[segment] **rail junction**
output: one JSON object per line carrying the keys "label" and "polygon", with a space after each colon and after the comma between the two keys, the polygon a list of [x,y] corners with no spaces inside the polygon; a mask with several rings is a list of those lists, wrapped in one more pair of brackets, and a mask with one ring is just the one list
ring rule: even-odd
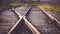
{"label": "rail junction", "polygon": [[24,8],[18,7],[14,8],[14,7],[7,10],[1,11],[0,14],[0,34],[60,34],[60,28],[59,30],[60,26],[60,21],[59,21],[54,17],[47,12],[42,8],[39,6],[28,6]]}

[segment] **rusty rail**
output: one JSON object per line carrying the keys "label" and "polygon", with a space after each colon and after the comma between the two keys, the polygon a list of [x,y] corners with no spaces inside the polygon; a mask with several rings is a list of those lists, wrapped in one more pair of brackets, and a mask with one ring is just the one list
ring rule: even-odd
{"label": "rusty rail", "polygon": [[43,12],[52,22],[50,23],[54,23],[54,24],[58,26],[56,27],[60,27],[60,21],[59,21],[54,17],[45,11],[42,7],[38,6]]}

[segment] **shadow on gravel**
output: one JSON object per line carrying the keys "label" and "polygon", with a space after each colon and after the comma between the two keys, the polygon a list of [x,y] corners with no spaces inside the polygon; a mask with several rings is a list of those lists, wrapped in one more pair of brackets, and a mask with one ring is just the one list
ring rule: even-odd
{"label": "shadow on gravel", "polygon": [[24,20],[21,20],[21,21],[13,31],[11,34],[33,34],[31,31],[24,22]]}

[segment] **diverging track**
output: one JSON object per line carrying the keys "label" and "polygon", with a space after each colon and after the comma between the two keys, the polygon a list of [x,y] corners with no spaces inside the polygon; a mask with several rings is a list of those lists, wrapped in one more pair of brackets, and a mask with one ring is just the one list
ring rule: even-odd
{"label": "diverging track", "polygon": [[[29,34],[57,34],[58,33],[59,34],[60,33],[60,29],[55,26],[55,24],[52,22],[54,20],[54,18],[53,19],[51,15],[49,16],[49,14],[47,14],[46,12],[44,12],[44,10],[36,6],[34,6],[29,10],[26,9],[25,10],[24,9],[21,11],[21,9],[17,8],[14,10],[16,13],[19,16],[20,19],[24,21],[24,23],[22,23],[26,25],[26,27],[28,27],[28,29],[27,28],[28,32],[30,31],[30,33]],[[21,33],[21,31],[19,31],[19,28],[20,28],[20,30],[21,30],[20,26],[19,27],[16,25],[16,28],[14,28],[14,31],[12,30],[12,33],[14,33],[17,32],[16,34],[20,34],[21,33],[21,34],[24,34],[24,33]],[[50,23],[53,23],[53,24],[50,24]],[[22,32],[25,31],[23,30]],[[20,32],[20,33],[17,33]],[[25,33],[28,34],[28,33]],[[20,22],[20,21],[19,22]],[[25,26],[24,26],[25,27]],[[18,27],[18,28],[17,27]],[[23,28],[23,27],[22,27]],[[16,28],[17,28],[17,29]],[[11,32],[10,32],[11,33]]]}
{"label": "diverging track", "polygon": [[[17,8],[12,8],[12,10],[10,9],[11,10],[11,13],[14,13],[14,14],[12,14],[14,16],[14,14],[16,15],[16,19],[17,21],[14,21],[13,19],[11,19],[13,21],[10,24],[12,24],[11,26],[8,26],[8,24],[6,24],[9,28],[8,30],[6,29],[4,30],[2,29],[2,32],[1,32],[2,34],[6,34],[7,33],[7,34],[59,34],[60,33],[60,29],[55,26],[58,26],[59,27],[60,25],[59,24],[60,24],[60,22],[57,19],[50,15],[49,13],[47,13],[44,9],[41,8],[42,7],[32,6],[32,7],[31,6],[25,7],[25,8],[17,7]],[[5,20],[8,21],[7,23],[9,23],[11,21],[7,20],[2,16],[1,15],[6,14],[6,15],[11,15],[11,14],[6,14],[7,12],[10,13],[9,11],[8,11],[2,14],[2,11],[0,17],[3,17],[4,18],[3,21],[0,21],[0,22],[5,22]],[[6,32],[5,30],[7,30]],[[9,19],[9,18],[6,18]],[[4,23],[1,23],[4,24]],[[1,27],[1,28],[3,28]],[[4,12],[4,11],[3,11]],[[14,17],[13,17],[14,18]],[[4,19],[5,19],[5,20]],[[13,24],[12,23],[13,23]],[[2,25],[3,26],[3,25]],[[0,29],[1,30],[1,29]],[[8,33],[7,33],[8,32]]]}

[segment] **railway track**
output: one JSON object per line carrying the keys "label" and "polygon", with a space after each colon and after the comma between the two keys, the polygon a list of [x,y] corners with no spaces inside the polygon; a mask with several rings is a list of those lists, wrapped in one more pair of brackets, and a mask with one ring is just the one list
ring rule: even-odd
{"label": "railway track", "polygon": [[[13,12],[14,14],[11,14],[15,16],[16,15],[16,19],[17,21],[14,21],[12,20],[12,23],[9,24],[12,24],[11,26],[8,26],[8,24],[5,24],[10,28],[8,28],[8,31],[5,31],[5,33],[1,32],[3,34],[7,33],[7,34],[59,34],[60,33],[60,29],[56,27],[57,26],[60,27],[60,24],[59,24],[60,22],[52,16],[46,12],[46,13],[44,9],[42,9],[41,7],[40,8],[36,6],[33,6],[31,7],[30,5],[29,7],[26,7],[23,9],[19,7],[16,8],[12,8],[11,12]],[[9,22],[9,20],[7,20],[8,21],[7,23]],[[6,27],[5,30],[7,30]],[[3,20],[6,19],[4,18]],[[3,23],[4,21],[2,21]],[[14,22],[14,24],[12,24]],[[50,25],[49,23],[51,23]],[[4,30],[1,30],[4,31]],[[11,13],[9,12],[9,13]],[[4,11],[3,12],[4,12]],[[4,14],[4,13],[3,13]],[[6,14],[7,15],[7,14]],[[9,15],[9,14],[8,15]],[[15,14],[15,15],[14,14]],[[7,19],[8,19],[8,18]],[[1,21],[0,21],[1,22]],[[3,26],[3,25],[2,26]]]}

